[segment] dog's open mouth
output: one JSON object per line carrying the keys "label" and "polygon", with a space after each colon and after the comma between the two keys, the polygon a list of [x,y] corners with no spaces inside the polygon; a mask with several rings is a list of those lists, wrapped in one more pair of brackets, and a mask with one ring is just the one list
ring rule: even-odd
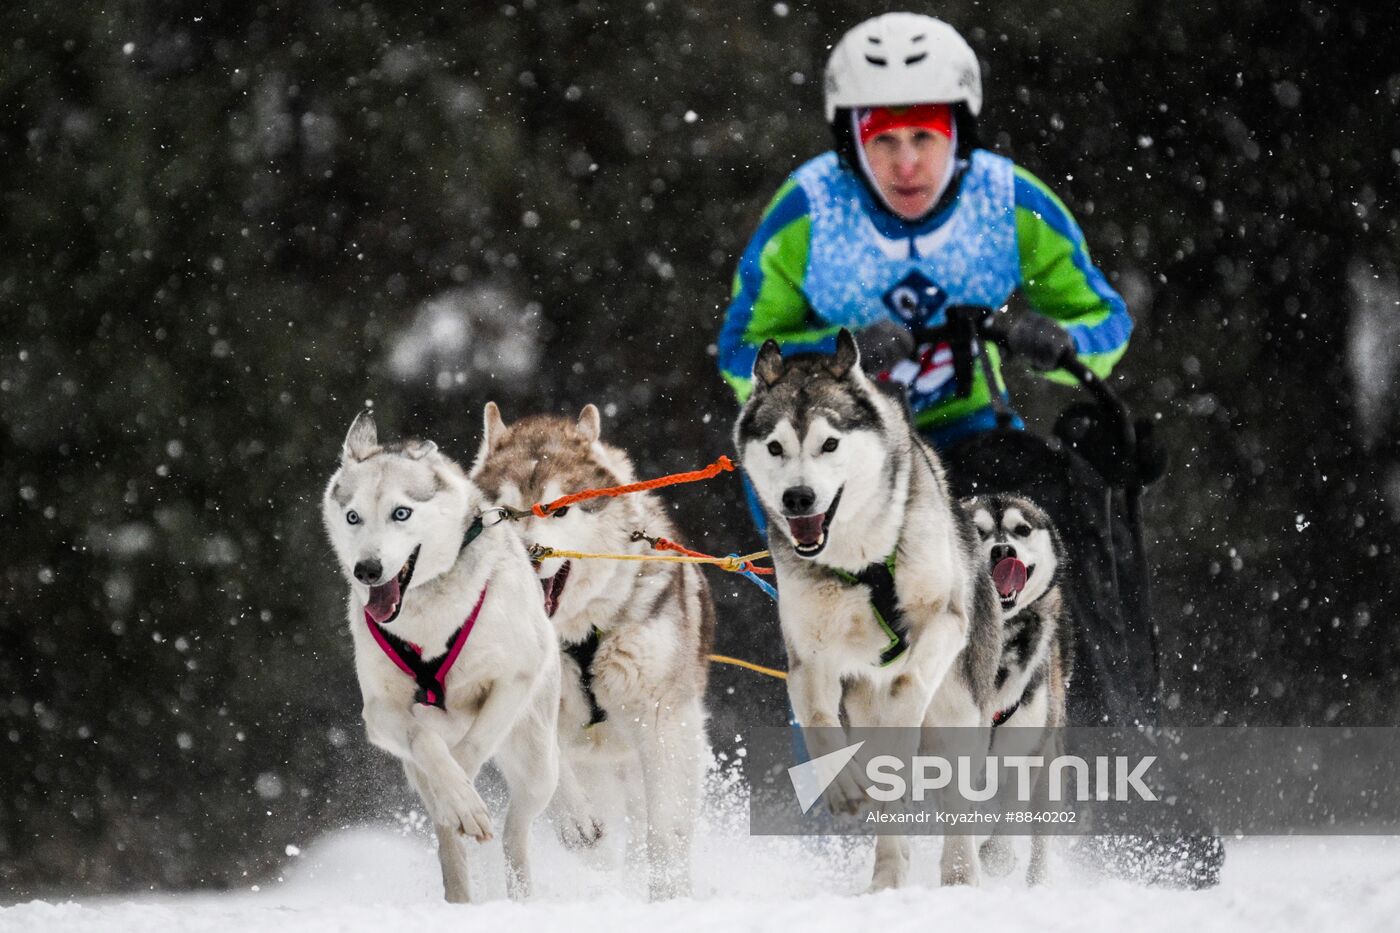
{"label": "dog's open mouth", "polygon": [[392,622],[397,616],[401,608],[402,593],[407,589],[412,577],[421,546],[420,544],[413,551],[399,572],[385,583],[371,587],[366,611],[374,622],[381,624]]}
{"label": "dog's open mouth", "polygon": [[823,549],[827,540],[827,533],[840,501],[844,486],[836,493],[827,511],[806,516],[786,517],[790,536],[793,541],[796,552],[803,557],[813,557]]}
{"label": "dog's open mouth", "polygon": [[1020,595],[1034,571],[1035,565],[1027,565],[1015,557],[1006,557],[994,563],[992,570],[993,581],[1003,610],[1014,608]]}
{"label": "dog's open mouth", "polygon": [[540,580],[543,590],[546,613],[551,618],[556,612],[571,569],[571,561],[565,560],[553,576]]}

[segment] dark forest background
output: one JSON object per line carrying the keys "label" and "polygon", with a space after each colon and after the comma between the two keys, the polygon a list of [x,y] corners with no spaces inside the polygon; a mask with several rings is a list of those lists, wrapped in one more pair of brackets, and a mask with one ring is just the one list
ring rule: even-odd
{"label": "dark forest background", "polygon": [[[287,842],[389,811],[402,798],[396,768],[363,741],[337,571],[319,524],[318,499],[352,415],[371,399],[386,432],[428,436],[464,460],[475,452],[481,404],[494,397],[509,416],[601,404],[608,436],[633,451],[643,476],[696,467],[727,451],[733,401],[715,373],[713,348],[733,266],[765,202],[791,168],[826,147],[819,80],[829,44],[877,7],[853,3],[514,2],[399,12],[396,4],[149,2],[6,3],[0,22],[0,726],[0,899],[42,890],[240,884],[274,870]],[[1098,261],[1129,300],[1139,328],[1115,382],[1140,413],[1156,416],[1175,453],[1174,470],[1149,498],[1169,708],[1176,723],[1376,724],[1400,722],[1395,535],[1400,517],[1400,434],[1391,399],[1400,350],[1396,199],[1400,170],[1400,76],[1395,9],[1254,0],[1226,4],[949,2],[926,8],[961,28],[985,63],[984,141],[1042,176],[1075,210]],[[754,544],[733,477],[669,494],[692,544],[725,552]],[[741,580],[720,578],[720,650],[781,664],[774,611]],[[728,668],[713,674],[714,738],[724,746],[750,724],[782,721],[781,687]],[[1017,399],[1044,415],[1072,400],[1070,390],[1024,378]]]}

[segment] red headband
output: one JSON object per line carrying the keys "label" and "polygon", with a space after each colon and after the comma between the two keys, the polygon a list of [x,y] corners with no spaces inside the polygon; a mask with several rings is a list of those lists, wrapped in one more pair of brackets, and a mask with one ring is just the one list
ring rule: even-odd
{"label": "red headband", "polygon": [[947,104],[940,103],[898,107],[878,107],[859,110],[857,118],[859,139],[861,146],[880,133],[907,127],[917,127],[940,133],[951,140],[953,123],[952,107]]}

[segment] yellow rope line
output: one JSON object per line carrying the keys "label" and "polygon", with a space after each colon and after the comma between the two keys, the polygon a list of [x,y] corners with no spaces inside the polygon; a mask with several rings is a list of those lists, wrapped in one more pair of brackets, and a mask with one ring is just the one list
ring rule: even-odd
{"label": "yellow rope line", "polygon": [[715,662],[737,666],[774,678],[783,680],[787,679],[787,673],[740,659],[722,655],[710,654],[707,659]]}
{"label": "yellow rope line", "polygon": [[530,547],[530,556],[532,560],[540,561],[553,558],[574,559],[601,559],[631,561],[652,561],[714,565],[731,572],[741,572],[749,562],[769,557],[769,551],[762,551],[736,557],[711,557],[670,554],[615,554],[582,552],[556,549],[536,544]]}
{"label": "yellow rope line", "polygon": [[[576,559],[601,559],[635,561],[652,561],[714,565],[733,572],[740,572],[752,561],[769,557],[768,550],[734,557],[712,557],[671,554],[655,555],[609,554],[559,550],[537,544],[530,547],[530,557],[534,560],[543,560],[553,558]],[[785,672],[740,659],[718,654],[708,654],[708,659],[714,662],[733,665],[781,680],[788,679]]]}

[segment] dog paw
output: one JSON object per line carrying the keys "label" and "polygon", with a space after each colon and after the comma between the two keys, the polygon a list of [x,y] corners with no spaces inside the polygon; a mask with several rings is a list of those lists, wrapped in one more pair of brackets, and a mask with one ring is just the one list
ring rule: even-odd
{"label": "dog paw", "polygon": [[881,891],[898,889],[904,887],[907,883],[909,871],[909,861],[907,857],[882,859],[877,854],[877,859],[870,885],[866,893],[877,893]]}
{"label": "dog paw", "polygon": [[828,787],[824,793],[824,798],[831,813],[835,815],[855,815],[871,803],[870,799],[865,793],[862,786],[849,769],[844,769]]}
{"label": "dog paw", "polygon": [[897,889],[903,886],[903,880],[897,873],[890,871],[877,871],[874,874],[866,893],[873,894],[883,891]]}
{"label": "dog paw", "polygon": [[558,829],[561,843],[570,850],[592,849],[600,841],[605,831],[601,821],[590,815],[575,816],[567,815],[561,819]]}
{"label": "dog paw", "polygon": [[442,823],[461,835],[471,837],[483,843],[493,839],[493,829],[489,811],[477,792],[470,784],[463,783],[438,794],[443,811]]}
{"label": "dog paw", "polygon": [[690,897],[692,893],[691,883],[686,873],[679,870],[653,872],[648,880],[648,896],[650,901],[657,902]]}
{"label": "dog paw", "polygon": [[999,836],[993,836],[984,841],[980,848],[980,857],[982,869],[991,877],[998,878],[1008,875],[1015,867],[1017,859],[1011,843],[1007,837]]}

